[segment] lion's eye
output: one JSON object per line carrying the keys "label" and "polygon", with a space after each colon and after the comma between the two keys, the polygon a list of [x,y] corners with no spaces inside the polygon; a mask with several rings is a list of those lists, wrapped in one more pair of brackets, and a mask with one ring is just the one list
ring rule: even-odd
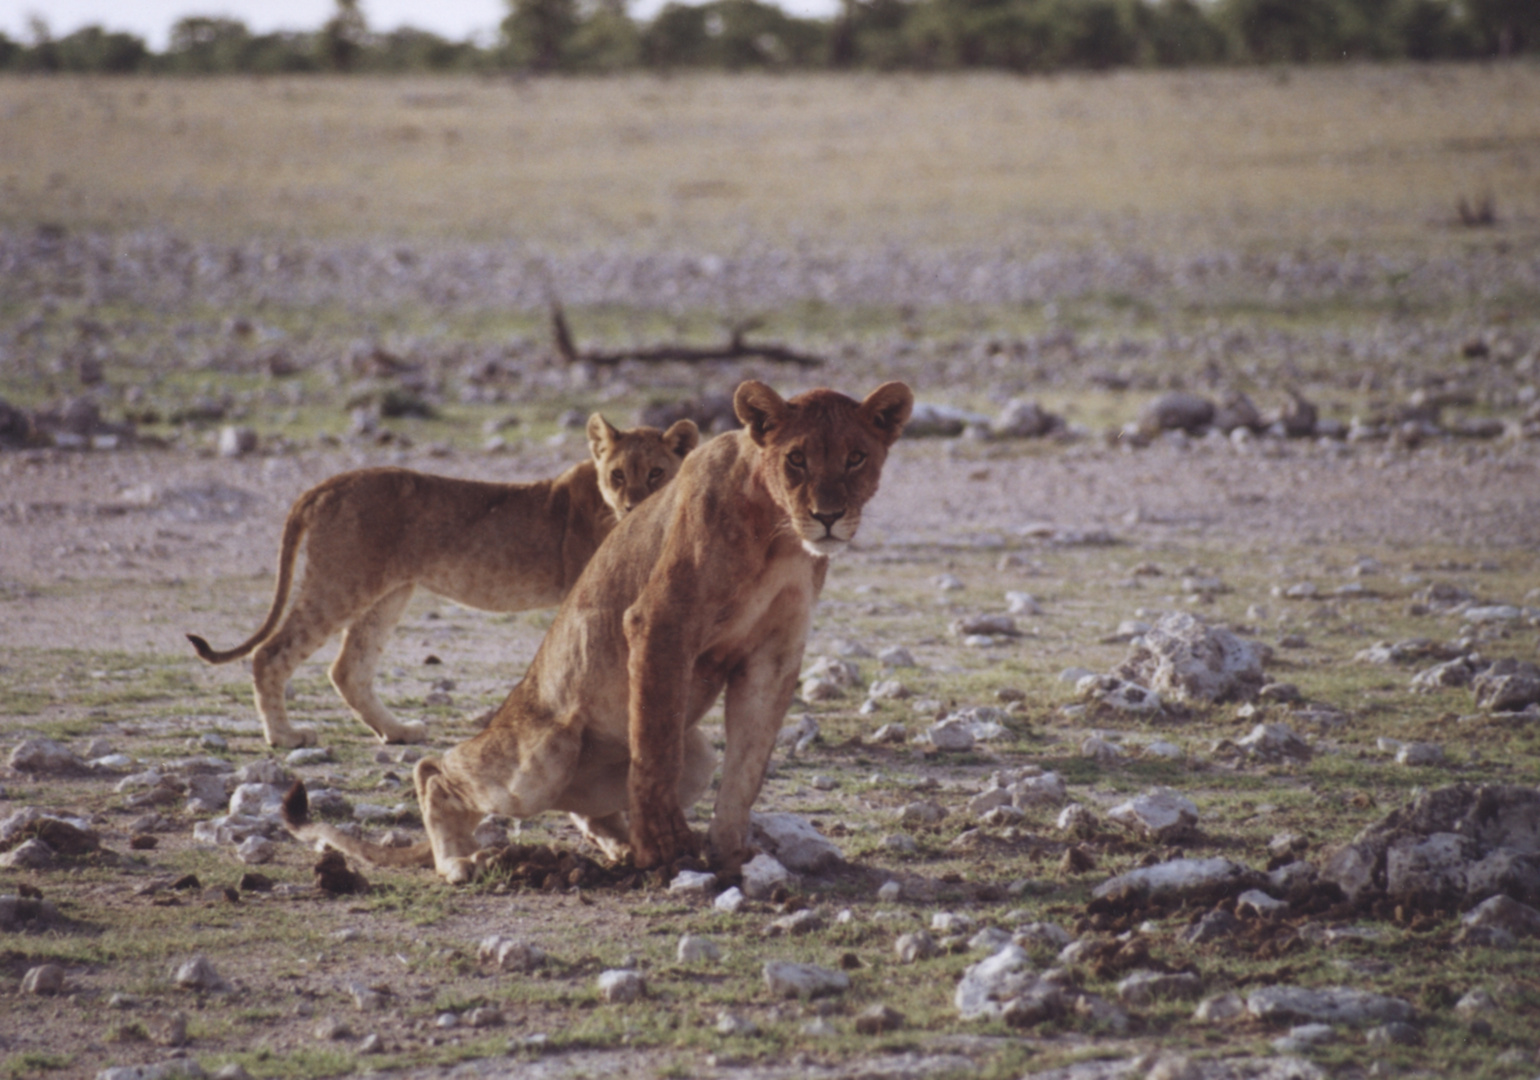
{"label": "lion's eye", "polygon": [[617,469],[612,472],[611,477],[612,484],[617,487],[623,487],[625,484],[625,477],[623,471]]}
{"label": "lion's eye", "polygon": [[802,469],[806,467],[806,459],[804,454],[800,451],[792,451],[787,456],[787,461],[793,468]]}
{"label": "lion's eye", "polygon": [[647,482],[651,485],[655,485],[662,480],[664,473],[661,468],[653,468],[649,473]]}
{"label": "lion's eye", "polygon": [[847,469],[854,469],[861,465],[866,459],[867,455],[860,451],[854,451],[847,457]]}

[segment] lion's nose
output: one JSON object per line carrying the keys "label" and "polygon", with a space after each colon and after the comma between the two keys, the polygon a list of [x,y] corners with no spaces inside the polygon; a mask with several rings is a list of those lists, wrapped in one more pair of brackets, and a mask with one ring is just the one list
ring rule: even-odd
{"label": "lion's nose", "polygon": [[833,525],[846,515],[844,510],[823,513],[814,512],[810,515],[825,526],[826,532],[832,531]]}

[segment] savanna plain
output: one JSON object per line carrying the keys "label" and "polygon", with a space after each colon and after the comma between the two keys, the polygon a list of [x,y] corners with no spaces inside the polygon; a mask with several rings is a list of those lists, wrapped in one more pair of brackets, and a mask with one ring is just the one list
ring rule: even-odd
{"label": "savanna plain", "polygon": [[[0,1074],[459,1077],[1530,1077],[1540,1073],[1535,899],[1540,898],[1540,672],[1540,236],[1540,67],[1519,63],[1054,76],[714,76],[388,81],[363,78],[0,80],[0,387],[8,444],[0,463],[0,964]],[[623,427],[674,408],[702,418],[745,377],[791,392],[825,384],[859,397],[887,378],[909,381],[922,407],[891,456],[853,552],[833,563],[808,646],[809,672],[756,810],[797,816],[838,849],[736,905],[716,902],[737,878],[688,890],[602,862],[562,817],[501,824],[515,853],[478,884],[451,888],[427,871],[360,868],[368,887],[345,893],[271,823],[228,820],[236,779],[305,780],[335,820],[420,836],[411,761],[468,737],[524,671],[552,615],[474,612],[419,591],[389,643],[376,684],[397,716],[428,721],[428,747],[381,746],[348,712],[325,678],[335,641],[296,673],[288,710],[320,730],[320,746],[293,757],[264,745],[243,666],[204,666],[183,634],[234,645],[268,610],[283,514],[305,488],[343,469],[386,464],[489,480],[549,477],[588,452],[580,425],[595,410]],[[1213,699],[1166,683],[1140,658],[1177,632],[1247,669]],[[797,995],[765,980],[779,960],[818,965],[828,985]],[[655,362],[621,353],[747,344],[729,359]],[[646,989],[627,1001],[600,975],[635,971]],[[778,344],[821,365],[782,363],[753,345]],[[559,303],[575,344],[558,349],[550,314]]]}

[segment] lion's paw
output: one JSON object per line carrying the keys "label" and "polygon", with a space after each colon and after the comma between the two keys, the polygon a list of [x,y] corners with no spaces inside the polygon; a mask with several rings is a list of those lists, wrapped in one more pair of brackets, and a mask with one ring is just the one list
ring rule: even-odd
{"label": "lion's paw", "polygon": [[448,861],[447,865],[442,871],[442,875],[446,883],[453,885],[464,885],[475,881],[477,870],[474,862],[471,858],[457,857]]}
{"label": "lion's paw", "polygon": [[429,730],[426,724],[420,721],[405,721],[398,724],[396,731],[381,736],[383,742],[390,744],[419,744],[427,742],[429,738]]}
{"label": "lion's paw", "polygon": [[301,724],[292,726],[282,731],[268,731],[266,735],[269,745],[278,749],[294,749],[317,746],[318,734],[316,728],[312,725]]}

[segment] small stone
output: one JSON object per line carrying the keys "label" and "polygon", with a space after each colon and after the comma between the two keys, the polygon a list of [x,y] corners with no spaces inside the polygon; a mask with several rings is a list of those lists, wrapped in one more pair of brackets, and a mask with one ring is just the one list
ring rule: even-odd
{"label": "small stone", "polygon": [[1227,1023],[1239,1019],[1245,1015],[1246,1010],[1245,1001],[1236,993],[1225,993],[1207,998],[1200,1002],[1193,1014],[1193,1022],[1210,1024]]}
{"label": "small stone", "polygon": [[1411,1023],[1403,1022],[1391,1022],[1369,1029],[1366,1033],[1366,1043],[1372,1047],[1405,1046],[1419,1045],[1422,1041],[1422,1035],[1419,1029]]}
{"label": "small stone", "polygon": [[10,768],[19,772],[49,775],[75,775],[89,771],[86,762],[62,744],[52,739],[35,737],[25,739],[14,748],[9,758]]}
{"label": "small stone", "polygon": [[646,991],[645,980],[639,972],[629,969],[612,969],[601,973],[598,979],[598,985],[601,997],[608,1003],[627,1003],[635,1001],[642,997]]}
{"label": "small stone", "polygon": [[671,893],[693,896],[706,896],[711,894],[717,883],[716,874],[687,870],[681,870],[669,885],[668,890]]}
{"label": "small stone", "polygon": [[1110,764],[1116,762],[1124,756],[1122,750],[1114,744],[1107,740],[1096,736],[1091,736],[1083,740],[1079,748],[1080,756],[1096,761],[1101,764]]}
{"label": "small stone", "polygon": [[902,1014],[885,1005],[878,1004],[870,1007],[858,1014],[855,1021],[855,1028],[858,1034],[872,1035],[899,1030],[904,1026],[905,1019]]}
{"label": "small stone", "polygon": [[1222,909],[1207,912],[1180,934],[1180,939],[1195,944],[1205,944],[1231,937],[1240,932],[1243,927],[1239,919]]}
{"label": "small stone", "polygon": [[318,1022],[314,1030],[315,1038],[325,1041],[340,1041],[354,1038],[354,1033],[347,1021],[341,1018],[329,1016]]}
{"label": "small stone", "polygon": [[1168,789],[1157,789],[1111,808],[1108,819],[1148,837],[1163,841],[1177,839],[1191,833],[1199,819],[1198,808],[1191,801]]}
{"label": "small stone", "polygon": [[864,740],[869,744],[878,745],[892,743],[902,743],[908,740],[907,726],[902,723],[883,724]]}
{"label": "small stone", "polygon": [[949,718],[930,727],[926,733],[926,738],[937,750],[949,752],[966,752],[972,750],[975,739],[970,725],[955,718]]}
{"label": "small stone", "polygon": [[901,934],[893,945],[893,951],[898,957],[899,963],[910,964],[941,954],[941,950],[936,945],[936,940],[924,931],[916,931],[911,934]]}
{"label": "small stone", "polygon": [[725,1036],[751,1037],[756,1036],[761,1032],[758,1025],[751,1020],[725,1010],[718,1013],[715,1026],[716,1033]]}
{"label": "small stone", "polygon": [[724,913],[735,913],[741,909],[746,900],[745,894],[736,886],[732,886],[718,895],[713,902],[713,908]]}
{"label": "small stone", "polygon": [[985,927],[968,940],[969,951],[993,953],[1013,941],[1013,935],[1007,931],[994,927]]}
{"label": "small stone", "polygon": [[773,856],[760,853],[742,867],[742,892],[751,899],[767,899],[777,887],[787,886],[792,880],[791,872]]}
{"label": "small stone", "polygon": [[923,800],[907,804],[900,809],[897,816],[900,824],[907,827],[928,826],[936,825],[945,818],[947,811],[934,800]]}
{"label": "small stone", "polygon": [[1137,971],[1128,975],[1118,983],[1116,988],[1120,1000],[1127,1004],[1142,1006],[1160,1000],[1197,997],[1202,991],[1202,979],[1195,974],[1184,972],[1169,973],[1149,971]]}
{"label": "small stone", "polygon": [[808,908],[774,919],[766,929],[767,936],[798,935],[812,932],[823,929],[825,925],[823,917]]}
{"label": "small stone", "polygon": [[345,986],[359,1011],[364,1012],[377,1011],[384,1008],[386,999],[384,994],[373,988],[358,982],[350,982]]}
{"label": "small stone", "polygon": [[903,833],[895,833],[884,836],[880,842],[881,846],[888,851],[901,855],[912,855],[918,853],[918,842],[910,835]]}
{"label": "small stone", "polygon": [[804,999],[843,993],[850,988],[850,978],[844,972],[829,969],[816,965],[772,960],[764,965],[764,979],[772,994],[779,997],[799,997]]}
{"label": "small stone", "polygon": [[272,841],[258,836],[250,836],[241,842],[236,849],[236,856],[243,863],[249,865],[258,865],[268,863],[276,856],[278,849],[277,845]]}
{"label": "small stone", "polygon": [[950,912],[937,912],[932,914],[930,930],[944,935],[965,933],[973,929],[974,921],[966,915]]}
{"label": "small stone", "polygon": [[57,858],[53,848],[40,839],[34,838],[25,841],[16,847],[0,856],[0,867],[21,870],[40,870],[50,868]]}
{"label": "small stone", "polygon": [[1492,929],[1504,931],[1515,938],[1540,937],[1540,911],[1500,893],[1488,899],[1461,916],[1461,923],[1468,928]]}
{"label": "small stone", "polygon": [[527,973],[538,969],[546,964],[547,954],[542,948],[526,940],[505,938],[494,934],[482,939],[478,949],[478,957],[482,963],[490,963],[503,971]]}
{"label": "small stone", "polygon": [[1448,764],[1443,748],[1439,744],[1421,742],[1403,744],[1396,752],[1395,760],[1399,764],[1411,767],[1440,767]]}
{"label": "small stone", "polygon": [[21,993],[44,996],[52,996],[63,991],[65,985],[66,973],[62,966],[51,964],[46,964],[27,969],[21,984]]}
{"label": "small stone", "polygon": [[912,654],[905,648],[901,646],[893,646],[881,650],[878,654],[878,661],[884,668],[913,668],[919,666]]}
{"label": "small stone", "polygon": [[506,1019],[502,1011],[496,1008],[487,1006],[482,1006],[470,1010],[465,1016],[465,1021],[469,1027],[479,1029],[501,1026],[506,1023]]}
{"label": "small stone", "polygon": [[703,936],[686,934],[681,937],[677,946],[677,958],[680,963],[690,964],[705,963],[714,963],[721,959],[721,950],[714,942]]}
{"label": "small stone", "polygon": [[1485,988],[1477,988],[1468,992],[1460,998],[1454,1007],[1456,1012],[1467,1019],[1483,1013],[1495,1011],[1498,1006],[1492,995]]}
{"label": "small stone", "polygon": [[1290,906],[1287,902],[1278,900],[1259,890],[1249,890],[1240,894],[1236,900],[1236,913],[1244,915],[1248,913],[1261,918],[1277,918],[1287,914]]}
{"label": "small stone", "polygon": [[385,1046],[383,1039],[378,1033],[370,1033],[360,1040],[357,1049],[360,1054],[371,1055],[384,1052]]}
{"label": "small stone", "polygon": [[214,992],[231,990],[230,984],[221,976],[206,957],[199,955],[180,965],[174,973],[174,983],[185,989]]}
{"label": "small stone", "polygon": [[1268,1022],[1291,1021],[1316,1022],[1361,1026],[1374,1021],[1387,1022],[1409,1022],[1415,1013],[1408,1003],[1400,999],[1344,987],[1331,987],[1318,989],[1287,986],[1270,986],[1253,991],[1247,999],[1247,1011],[1255,1018]]}
{"label": "small stone", "polygon": [[258,433],[250,427],[228,425],[221,428],[218,436],[217,449],[220,457],[231,458],[244,456],[254,451],[258,444]]}
{"label": "small stone", "polygon": [[1328,1024],[1315,1023],[1295,1026],[1285,1035],[1272,1040],[1271,1045],[1281,1054],[1295,1054],[1306,1052],[1312,1048],[1335,1041],[1337,1036],[1335,1028]]}

